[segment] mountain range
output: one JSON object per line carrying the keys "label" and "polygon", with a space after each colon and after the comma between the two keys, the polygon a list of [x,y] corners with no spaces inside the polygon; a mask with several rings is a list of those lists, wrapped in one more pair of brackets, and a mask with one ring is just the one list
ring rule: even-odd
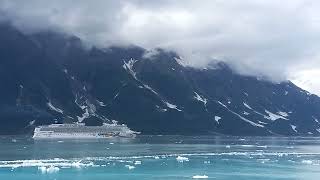
{"label": "mountain range", "polygon": [[0,134],[20,134],[32,132],[35,126],[46,124],[82,122],[88,125],[100,125],[105,122],[112,123],[126,124],[130,128],[143,134],[203,135],[216,134],[216,135],[271,136],[284,135],[288,136],[309,135],[320,135],[320,98],[298,87],[290,81],[277,83],[251,76],[246,76],[236,73],[228,64],[221,62],[216,62],[203,69],[186,66],[183,60],[177,53],[162,49],[158,49],[151,53],[145,49],[135,46],[101,48],[87,46],[76,36],[50,31],[39,32],[31,34],[26,34],[7,23],[1,23],[0,28],[0,124]]}

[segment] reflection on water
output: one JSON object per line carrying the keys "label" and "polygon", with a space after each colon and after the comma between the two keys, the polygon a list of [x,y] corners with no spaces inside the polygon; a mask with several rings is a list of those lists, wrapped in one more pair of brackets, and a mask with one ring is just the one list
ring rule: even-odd
{"label": "reflection on water", "polygon": [[102,140],[49,140],[34,141],[30,138],[22,137],[0,137],[0,179],[67,179],[71,178],[84,179],[188,179],[312,179],[318,179],[320,175],[320,138],[308,137],[291,138],[279,137],[228,137],[206,136],[196,137],[174,136],[140,136],[134,139],[123,139],[119,138]]}

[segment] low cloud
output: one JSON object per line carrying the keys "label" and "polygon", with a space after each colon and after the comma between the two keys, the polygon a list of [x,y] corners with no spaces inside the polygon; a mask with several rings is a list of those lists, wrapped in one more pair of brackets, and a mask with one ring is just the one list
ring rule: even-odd
{"label": "low cloud", "polygon": [[276,81],[289,79],[309,69],[319,71],[320,67],[319,53],[320,43],[320,15],[319,11],[320,3],[316,1],[302,0],[284,0],[280,1],[272,0],[259,1],[253,0],[245,0],[241,1],[235,0],[204,0],[200,1],[194,0],[179,1],[175,0],[161,0],[157,1],[141,0],[125,0],[121,1],[115,0],[97,0],[93,1],[81,0],[57,0],[53,1],[31,0],[26,1],[12,0],[0,0],[1,19],[9,19],[14,25],[27,32],[32,32],[49,29],[54,29],[74,34],[92,44],[101,46],[134,44],[148,49],[159,48],[168,48],[178,52],[188,64],[197,67],[203,67],[215,60],[222,60],[231,64],[241,74],[264,76]]}

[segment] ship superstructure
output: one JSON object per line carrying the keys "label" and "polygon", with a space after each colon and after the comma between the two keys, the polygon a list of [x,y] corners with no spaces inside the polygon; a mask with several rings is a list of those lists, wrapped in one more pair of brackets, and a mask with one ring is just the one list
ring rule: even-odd
{"label": "ship superstructure", "polygon": [[36,139],[42,139],[59,138],[64,139],[68,138],[71,139],[98,138],[121,137],[132,138],[136,136],[137,132],[131,130],[125,125],[109,124],[105,123],[101,126],[87,126],[86,127],[84,123],[77,123],[73,124],[55,124],[40,126],[35,128],[33,138]]}

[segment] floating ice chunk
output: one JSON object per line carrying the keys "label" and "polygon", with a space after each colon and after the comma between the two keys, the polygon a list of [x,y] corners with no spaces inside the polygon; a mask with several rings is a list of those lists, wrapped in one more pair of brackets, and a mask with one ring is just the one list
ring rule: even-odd
{"label": "floating ice chunk", "polygon": [[41,166],[43,167],[38,167],[38,170],[41,171],[42,174],[45,174],[46,173],[46,169],[48,168]]}
{"label": "floating ice chunk", "polygon": [[219,122],[222,118],[218,116],[215,116],[215,121],[219,124],[221,122]]}
{"label": "floating ice chunk", "polygon": [[130,165],[126,165],[124,166],[130,170],[134,169],[136,167],[131,165]]}
{"label": "floating ice chunk", "polygon": [[135,161],[134,164],[137,165],[141,165],[141,161]]}
{"label": "floating ice chunk", "polygon": [[251,114],[245,111],[243,113],[244,115],[248,115]]}
{"label": "floating ice chunk", "polygon": [[226,145],[226,148],[229,149],[232,147],[230,145]]}
{"label": "floating ice chunk", "polygon": [[58,167],[52,166],[48,167],[48,168],[44,166],[38,167],[38,170],[41,171],[42,174],[49,173],[55,173],[59,171],[60,169]]}
{"label": "floating ice chunk", "polygon": [[74,167],[80,169],[81,168],[81,164],[79,160],[78,162],[75,162],[71,163],[71,167]]}
{"label": "floating ice chunk", "polygon": [[179,156],[175,159],[179,162],[186,162],[190,160],[186,157]]}
{"label": "floating ice chunk", "polygon": [[154,159],[160,159],[159,156],[155,156]]}
{"label": "floating ice chunk", "polygon": [[50,109],[59,113],[63,114],[63,111],[60,109],[52,105],[53,104],[49,101],[47,104],[47,105],[49,108]]}
{"label": "floating ice chunk", "polygon": [[60,169],[59,168],[54,166],[50,166],[50,167],[46,169],[47,173],[55,173],[59,171]]}
{"label": "floating ice chunk", "polygon": [[206,175],[195,175],[191,178],[194,179],[206,179],[209,177]]}
{"label": "floating ice chunk", "polygon": [[314,162],[311,160],[302,160],[302,163],[305,164],[312,164]]}

